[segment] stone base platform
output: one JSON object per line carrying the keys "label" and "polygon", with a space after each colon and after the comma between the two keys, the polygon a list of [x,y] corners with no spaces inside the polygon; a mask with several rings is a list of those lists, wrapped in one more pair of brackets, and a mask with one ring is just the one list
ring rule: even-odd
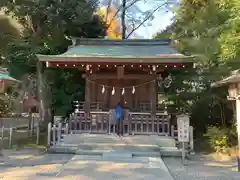
{"label": "stone base platform", "polygon": [[64,136],[62,141],[53,146],[49,148],[49,152],[54,153],[67,153],[81,155],[97,155],[103,156],[110,153],[112,157],[117,154],[130,154],[133,158],[134,156],[147,157],[173,156],[181,156],[181,151],[176,147],[176,143],[174,138],[170,137],[151,135],[152,136],[139,135],[133,136],[121,137],[114,135],[92,134],[70,134]]}
{"label": "stone base platform", "polygon": [[73,179],[81,179],[96,180],[94,179],[103,180],[112,180],[116,179],[123,180],[144,180],[148,179],[155,180],[173,180],[173,178],[169,172],[163,161],[160,157],[156,158],[139,157],[131,158],[125,156],[125,158],[119,158],[92,156],[91,157],[79,155],[75,155],[59,172],[56,177],[56,178],[60,179],[70,177]]}

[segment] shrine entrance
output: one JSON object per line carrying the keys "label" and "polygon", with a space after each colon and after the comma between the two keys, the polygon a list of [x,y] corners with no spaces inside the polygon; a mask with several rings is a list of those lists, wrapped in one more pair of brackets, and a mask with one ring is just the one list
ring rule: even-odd
{"label": "shrine entrance", "polygon": [[169,72],[172,69],[183,69],[192,68],[193,62],[192,57],[187,57],[179,53],[176,49],[172,48],[170,40],[121,40],[80,39],[74,39],[73,44],[65,54],[48,56],[49,55],[38,55],[39,60],[46,63],[46,67],[65,68],[78,68],[85,72],[82,76],[85,80],[85,101],[81,102],[77,100],[75,102],[75,112],[71,115],[69,123],[70,130],[74,133],[81,133],[85,132],[92,133],[116,133],[116,124],[115,111],[116,105],[120,102],[125,109],[125,117],[123,121],[124,127],[124,133],[131,134],[144,134],[169,135],[170,131],[170,118],[171,114],[167,105],[158,101],[159,88],[168,88],[173,81]]}

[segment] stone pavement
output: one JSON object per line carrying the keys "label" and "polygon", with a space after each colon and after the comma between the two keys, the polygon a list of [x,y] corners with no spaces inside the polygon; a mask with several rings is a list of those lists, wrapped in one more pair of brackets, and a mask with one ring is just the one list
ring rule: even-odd
{"label": "stone pavement", "polygon": [[62,143],[60,144],[78,145],[85,144],[109,144],[107,145],[116,144],[135,145],[154,146],[159,145],[157,146],[166,147],[175,147],[176,145],[175,139],[171,137],[165,136],[167,137],[163,136],[151,135],[152,136],[140,135],[134,136],[120,137],[115,135],[93,134],[89,134],[85,133],[87,134],[73,134],[65,135]]}
{"label": "stone pavement", "polygon": [[173,180],[166,167],[161,159],[162,158],[137,158],[115,159],[117,158],[111,159],[103,159],[99,156],[88,158],[90,157],[86,157],[79,155],[75,155],[68,163],[64,165],[64,166],[57,175],[57,179],[64,179],[67,177],[72,177],[73,179],[102,180],[144,180],[148,179],[155,180]]}
{"label": "stone pavement", "polygon": [[221,162],[210,159],[201,158],[201,157],[194,158],[191,160],[187,160],[186,162],[186,166],[183,166],[180,158],[173,158],[168,157],[163,159],[171,174],[175,180],[240,180],[240,172],[237,172],[236,164],[236,160],[232,162],[231,161],[225,162]]}
{"label": "stone pavement", "polygon": [[[5,151],[5,157],[0,157],[0,179],[7,180],[71,180],[127,180],[174,180],[240,180],[240,173],[236,172],[236,161],[217,162],[217,161],[210,159],[206,159],[196,155],[189,160],[186,161],[187,166],[183,166],[179,158],[168,157],[163,159],[159,158],[137,157],[130,158],[130,157],[126,155],[112,157],[108,155],[104,156],[89,156],[65,154],[40,154],[36,151],[28,150],[13,152],[9,151]],[[169,176],[169,170],[171,176]]]}
{"label": "stone pavement", "polygon": [[69,180],[67,179],[76,180],[85,180],[83,179],[92,180],[113,180],[117,179],[121,180],[139,180],[143,179],[160,180],[173,180],[161,158],[151,158],[143,157],[129,158],[128,156],[116,157],[88,156],[64,154],[53,154],[35,155],[34,153],[29,156],[25,155],[13,155],[2,160],[0,167],[0,179],[7,180]]}
{"label": "stone pavement", "polygon": [[120,137],[115,135],[97,134],[99,135],[93,134],[89,134],[74,134],[64,135],[64,138],[54,146],[52,146],[48,150],[53,153],[69,153],[73,154],[74,153],[78,155],[101,155],[106,152],[121,151],[132,153],[133,156],[160,156],[160,154],[163,156],[168,155],[172,156],[174,155],[178,156],[181,155],[181,151],[176,147],[176,143],[174,138],[170,137],[151,135],[153,136],[142,136],[140,135],[136,136],[132,136]]}

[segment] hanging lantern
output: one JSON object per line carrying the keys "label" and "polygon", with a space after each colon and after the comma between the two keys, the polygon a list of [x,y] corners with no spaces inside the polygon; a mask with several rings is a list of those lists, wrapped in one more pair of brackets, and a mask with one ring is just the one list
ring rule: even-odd
{"label": "hanging lantern", "polygon": [[125,92],[125,88],[123,88],[122,90],[122,94],[123,96]]}
{"label": "hanging lantern", "polygon": [[102,87],[102,94],[104,94],[105,90],[104,84]]}
{"label": "hanging lantern", "polygon": [[152,68],[153,68],[153,71],[156,71],[156,66],[154,64]]}
{"label": "hanging lantern", "polygon": [[112,95],[116,94],[115,93],[115,88],[113,87],[112,91]]}
{"label": "hanging lantern", "polygon": [[87,64],[86,69],[88,72],[90,68],[89,69],[89,65],[88,66]]}
{"label": "hanging lantern", "polygon": [[135,87],[133,86],[132,90],[132,94],[136,93],[135,92]]}

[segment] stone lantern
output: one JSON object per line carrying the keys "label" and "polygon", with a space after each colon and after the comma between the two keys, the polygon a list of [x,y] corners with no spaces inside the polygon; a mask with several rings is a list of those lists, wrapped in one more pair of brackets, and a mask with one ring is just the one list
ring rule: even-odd
{"label": "stone lantern", "polygon": [[237,70],[233,72],[232,75],[222,80],[217,82],[212,85],[214,87],[224,87],[222,86],[228,87],[228,100],[232,100],[235,101],[236,105],[236,114],[237,126],[238,144],[238,171],[240,171],[240,71],[238,70]]}
{"label": "stone lantern", "polygon": [[237,83],[230,83],[228,86],[228,98],[229,100],[233,100],[240,95],[240,81]]}

